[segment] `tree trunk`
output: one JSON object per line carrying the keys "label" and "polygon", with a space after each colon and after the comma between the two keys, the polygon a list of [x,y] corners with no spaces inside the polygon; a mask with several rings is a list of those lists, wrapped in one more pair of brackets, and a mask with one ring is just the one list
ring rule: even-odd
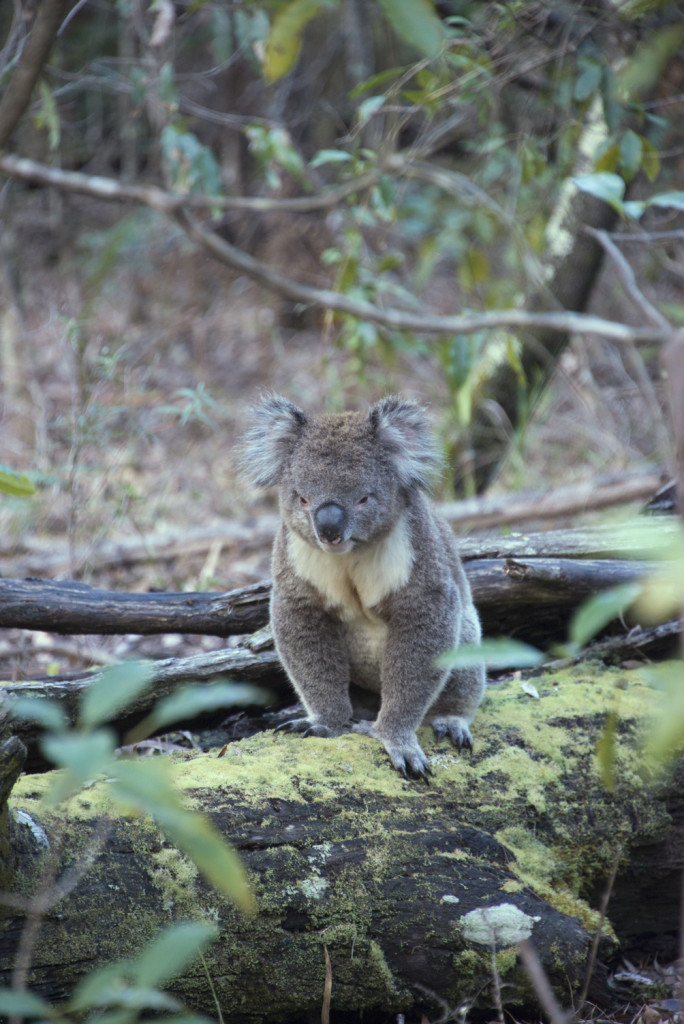
{"label": "tree trunk", "polygon": [[[435,772],[429,788],[400,778],[375,740],[350,734],[330,741],[267,733],[230,745],[224,755],[187,753],[171,763],[175,781],[242,853],[260,907],[255,919],[245,919],[209,890],[151,823],[117,814],[107,796],[108,782],[99,781],[51,815],[40,802],[51,776],[24,776],[13,789],[11,808],[31,817],[13,823],[12,841],[18,857],[14,889],[24,897],[39,886],[41,869],[51,856],[36,840],[41,828],[71,878],[83,868],[84,878],[46,914],[33,959],[31,983],[43,996],[59,1000],[86,972],[113,958],[131,955],[171,918],[208,918],[219,923],[220,939],[203,958],[226,1022],[291,1022],[312,1019],[320,1012],[325,980],[325,946],[332,964],[332,1012],[354,1011],[370,1021],[391,1013],[434,1016],[439,1006],[454,1009],[466,1001],[491,1009],[492,955],[489,941],[477,942],[464,931],[466,913],[511,904],[529,916],[533,943],[563,1004],[583,985],[597,913],[585,902],[603,887],[618,854],[622,861],[613,899],[624,909],[637,889],[642,896],[638,915],[621,914],[620,933],[628,942],[658,939],[658,952],[672,952],[679,917],[672,891],[682,863],[682,775],[647,786],[638,772],[640,728],[658,698],[633,672],[596,673],[555,673],[538,681],[539,699],[532,699],[514,682],[491,691],[475,723],[476,752],[466,757],[420,733]],[[506,1006],[532,1006],[531,986],[517,959],[513,938],[498,946],[496,959]],[[193,1010],[215,1013],[205,965],[198,963],[171,987]],[[614,792],[603,788],[594,751],[609,712],[617,714]],[[0,934],[0,981],[8,982],[23,919],[9,907]],[[589,997],[601,1006],[611,1006],[607,959],[616,952],[614,941],[603,939]]]}
{"label": "tree trunk", "polygon": [[[509,359],[502,362],[488,384],[478,404],[471,432],[471,445],[476,457],[475,474],[478,490],[483,489],[496,471],[511,442],[527,419],[570,339],[570,334],[538,330],[521,335],[520,365],[515,367]],[[617,220],[617,214],[608,204],[578,189],[569,178],[547,228],[548,243],[546,257],[548,276],[545,288],[528,299],[526,305],[535,310],[554,308],[577,312],[586,312],[603,260],[603,251],[595,236],[583,230],[586,226],[601,231],[609,230]],[[684,27],[677,25],[666,27],[634,53],[619,75],[623,102],[637,94],[641,102],[657,87],[672,59],[677,58],[684,39]],[[596,100],[591,108],[579,143],[574,175],[582,175],[591,172],[600,146],[608,136],[608,128],[603,118],[601,105]],[[492,407],[498,411],[492,417]]]}

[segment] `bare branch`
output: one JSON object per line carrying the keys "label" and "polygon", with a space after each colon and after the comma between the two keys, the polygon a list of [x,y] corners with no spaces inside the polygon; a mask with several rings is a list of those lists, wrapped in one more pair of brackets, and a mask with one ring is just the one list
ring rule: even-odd
{"label": "bare branch", "polygon": [[249,196],[214,196],[168,192],[153,185],[129,185],[107,177],[83,174],[54,168],[26,158],[6,153],[0,155],[0,170],[13,177],[75,193],[90,195],[100,199],[138,203],[171,215],[179,207],[207,209],[240,210],[259,212],[278,212],[303,213],[332,207],[351,195],[373,186],[385,171],[380,167],[338,187],[316,195],[286,198],[276,198]]}
{"label": "bare branch", "polygon": [[297,302],[312,304],[374,322],[393,329],[413,331],[423,334],[471,334],[485,329],[506,328],[529,329],[539,328],[566,333],[593,333],[622,342],[654,342],[666,340],[672,329],[637,328],[591,315],[566,311],[537,313],[514,309],[467,315],[432,316],[428,312],[416,314],[393,308],[384,308],[331,291],[302,284],[276,271],[235,247],[194,219],[186,209],[181,207],[175,210],[175,218],[189,236],[221,262],[234,269],[247,274],[267,287]]}
{"label": "bare branch", "polygon": [[0,170],[14,177],[44,184],[110,201],[129,201],[147,206],[174,218],[189,237],[223,264],[251,277],[268,288],[297,302],[313,305],[374,322],[392,329],[412,331],[422,334],[468,334],[491,329],[542,329],[566,333],[593,333],[621,342],[658,342],[666,340],[671,334],[671,327],[633,327],[591,315],[565,311],[536,313],[518,309],[510,309],[477,314],[433,316],[427,312],[408,312],[393,307],[385,308],[325,289],[309,286],[276,271],[231,244],[193,217],[188,209],[191,197],[167,192],[155,186],[123,184],[114,179],[61,170],[8,154],[1,154]]}
{"label": "bare branch", "polygon": [[61,23],[67,0],[43,0],[38,11],[33,27],[8,86],[0,102],[0,147],[6,144],[29,103],[32,92],[51,49]]}
{"label": "bare branch", "polygon": [[584,230],[599,241],[616,268],[626,294],[649,321],[664,329],[669,328],[668,321],[643,293],[637,284],[633,269],[622,253],[606,231],[597,229],[587,225]]}

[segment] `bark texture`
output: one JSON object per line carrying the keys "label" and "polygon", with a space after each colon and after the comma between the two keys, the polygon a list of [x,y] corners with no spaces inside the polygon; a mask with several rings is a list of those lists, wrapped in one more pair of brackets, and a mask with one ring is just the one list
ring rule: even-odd
{"label": "bark texture", "polygon": [[[593,594],[620,583],[637,580],[651,571],[655,548],[676,532],[677,522],[664,516],[657,531],[646,532],[639,526],[620,535],[611,529],[561,530],[535,534],[517,533],[508,537],[462,539],[459,546],[486,634],[493,635],[512,634],[532,642],[564,641],[568,611]],[[175,632],[226,636],[247,634],[267,624],[270,585],[266,582],[223,593],[117,593],[92,587],[80,582],[0,578],[0,627],[36,629],[69,634],[152,633]]]}
{"label": "bark texture", "polygon": [[[455,1009],[464,999],[491,1008],[491,948],[466,937],[463,918],[471,911],[510,903],[530,917],[533,941],[563,1005],[583,984],[597,914],[593,907],[621,847],[621,865],[611,906],[625,908],[640,885],[639,915],[620,912],[621,937],[628,943],[644,934],[657,935],[661,953],[673,946],[678,922],[676,900],[667,901],[682,865],[682,781],[662,774],[647,785],[639,753],[640,734],[655,708],[656,696],[635,672],[573,670],[539,679],[537,700],[511,682],[490,692],[475,725],[476,754],[465,757],[422,736],[435,773],[430,787],[404,781],[393,770],[376,741],[351,734],[331,741],[267,733],[230,745],[224,755],[187,753],[171,760],[175,782],[242,853],[258,900],[258,916],[244,919],[210,889],[149,821],[117,815],[108,799],[108,782],[100,781],[51,816],[39,801],[51,776],[25,776],[16,784],[10,804],[32,820],[35,829],[15,821],[12,842],[21,853],[14,889],[26,895],[38,886],[42,863],[51,856],[34,839],[41,825],[54,849],[60,836],[64,871],[92,861],[81,882],[47,914],[34,959],[32,983],[43,995],[58,999],[86,972],[110,958],[131,955],[168,920],[200,917],[218,921],[221,935],[205,959],[226,1022],[293,1022],[319,1018],[325,983],[325,948],[332,963],[332,1011],[383,1015],[409,1012],[434,1018],[439,1006]],[[496,955],[506,1006],[532,1005],[533,997],[514,945],[499,945]],[[616,786],[610,793],[602,785],[595,749],[610,711],[617,713]],[[201,962],[171,987],[195,1009],[214,1014],[213,997]],[[7,982],[23,921],[10,909],[0,929],[0,981]],[[589,994],[600,1005],[611,1004],[607,977],[615,942],[605,938]]]}

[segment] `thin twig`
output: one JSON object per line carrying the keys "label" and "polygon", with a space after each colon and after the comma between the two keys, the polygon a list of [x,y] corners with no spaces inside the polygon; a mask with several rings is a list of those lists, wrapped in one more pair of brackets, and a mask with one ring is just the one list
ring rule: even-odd
{"label": "thin twig", "polygon": [[496,961],[496,943],[492,941],[491,955],[492,953],[492,976],[493,982],[492,989],[494,1001],[497,1012],[497,1019],[500,1024],[504,1024],[504,1014],[501,993],[501,980]]}
{"label": "thin twig", "polygon": [[[615,267],[627,296],[647,319],[656,326],[666,330],[672,328],[668,321],[644,294],[638,285],[633,269],[607,232],[585,225],[585,231],[598,240]],[[652,380],[642,359],[632,346],[630,351],[632,368],[648,408],[661,458],[668,459],[670,452],[670,438],[663,422],[661,405]]]}
{"label": "thin twig", "polygon": [[327,945],[324,943],[325,971],[324,990],[321,1011],[321,1024],[329,1024],[330,1020],[330,1009],[332,986],[332,969],[331,962]]}
{"label": "thin twig", "polygon": [[680,1015],[684,1010],[684,870],[682,870],[682,892],[679,916],[679,962],[677,965],[677,980],[679,988],[677,995],[679,1002],[679,1009]]}
{"label": "thin twig", "polygon": [[535,948],[529,938],[518,942],[518,948],[521,959],[534,988],[542,1008],[548,1017],[551,1024],[568,1024],[572,1015],[561,1008],[556,999],[546,974],[537,956]]}
{"label": "thin twig", "polygon": [[611,259],[618,273],[626,294],[649,321],[663,329],[671,329],[669,322],[642,292],[637,283],[632,267],[617,247],[607,232],[585,225],[584,230],[599,242]]}
{"label": "thin twig", "polygon": [[599,922],[593,940],[588,963],[586,975],[576,1012],[580,1014],[586,1002],[596,961],[600,939],[603,931],[607,908],[614,885],[623,850],[623,845],[619,844],[616,850],[612,867],[601,902]]}

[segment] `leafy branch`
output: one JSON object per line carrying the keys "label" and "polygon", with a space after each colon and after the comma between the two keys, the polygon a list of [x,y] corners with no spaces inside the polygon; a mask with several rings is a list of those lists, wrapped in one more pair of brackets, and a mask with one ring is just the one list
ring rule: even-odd
{"label": "leafy branch", "polygon": [[[19,179],[43,184],[109,201],[134,202],[173,217],[191,239],[224,265],[248,275],[266,287],[290,299],[374,322],[393,329],[413,331],[424,334],[471,334],[484,330],[513,328],[523,330],[542,329],[564,333],[594,333],[618,342],[633,343],[651,343],[665,341],[671,334],[671,328],[648,326],[634,327],[597,316],[569,311],[533,312],[520,309],[509,309],[470,314],[435,316],[426,311],[414,313],[391,307],[382,307],[329,290],[307,285],[279,272],[228,242],[192,215],[190,208],[192,197],[167,191],[156,186],[123,184],[115,179],[62,170],[7,153],[0,155],[0,171]],[[217,199],[205,196],[201,198],[204,205],[213,205]]]}

